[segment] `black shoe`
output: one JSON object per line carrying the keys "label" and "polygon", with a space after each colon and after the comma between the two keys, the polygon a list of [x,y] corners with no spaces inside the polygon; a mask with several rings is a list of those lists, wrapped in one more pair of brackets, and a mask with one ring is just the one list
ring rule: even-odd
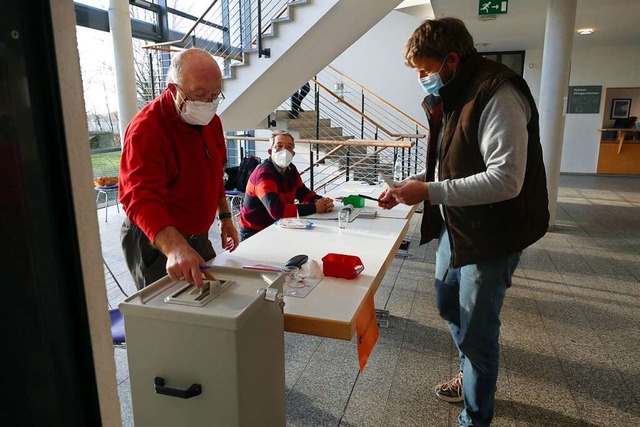
{"label": "black shoe", "polygon": [[289,113],[289,118],[292,119],[297,119],[299,116],[299,112],[292,110],[290,110]]}

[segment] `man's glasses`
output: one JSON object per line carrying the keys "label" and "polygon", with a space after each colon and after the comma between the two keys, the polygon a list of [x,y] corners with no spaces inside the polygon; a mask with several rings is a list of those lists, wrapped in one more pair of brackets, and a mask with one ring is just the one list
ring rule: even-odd
{"label": "man's glasses", "polygon": [[206,102],[208,103],[213,102],[217,99],[221,102],[225,100],[225,97],[222,91],[212,97],[209,98],[191,97],[185,93],[187,92],[181,87],[177,84],[174,83],[177,88],[181,91],[184,99],[188,101],[199,102]]}

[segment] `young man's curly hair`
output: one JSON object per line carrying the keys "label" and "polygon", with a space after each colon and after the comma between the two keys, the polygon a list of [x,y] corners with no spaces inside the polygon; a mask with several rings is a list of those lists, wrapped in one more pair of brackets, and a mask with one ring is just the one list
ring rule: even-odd
{"label": "young man's curly hair", "polygon": [[414,32],[405,45],[403,53],[405,64],[410,67],[414,67],[416,59],[431,58],[435,58],[443,60],[449,52],[456,52],[463,58],[472,53],[476,52],[474,44],[473,38],[462,21],[456,18],[448,17],[444,18],[424,21]]}

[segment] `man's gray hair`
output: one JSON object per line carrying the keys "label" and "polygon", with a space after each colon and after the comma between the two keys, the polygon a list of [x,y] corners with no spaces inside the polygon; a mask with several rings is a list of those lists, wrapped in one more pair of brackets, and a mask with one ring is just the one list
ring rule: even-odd
{"label": "man's gray hair", "polygon": [[272,131],[272,134],[270,138],[271,143],[271,147],[273,147],[275,140],[276,137],[282,135],[287,136],[291,139],[294,146],[295,148],[295,140],[293,136],[286,130],[274,130],[276,131]]}
{"label": "man's gray hair", "polygon": [[185,61],[186,61],[193,57],[210,58],[212,62],[217,64],[215,60],[211,54],[205,50],[198,48],[189,48],[174,54],[171,59],[171,63],[168,71],[166,80],[167,84],[172,83],[180,85],[182,84],[182,71]]}

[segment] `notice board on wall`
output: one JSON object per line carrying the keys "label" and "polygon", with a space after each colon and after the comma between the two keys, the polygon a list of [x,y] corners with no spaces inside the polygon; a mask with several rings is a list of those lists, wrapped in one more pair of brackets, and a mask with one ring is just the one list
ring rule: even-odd
{"label": "notice board on wall", "polygon": [[567,105],[567,114],[595,114],[599,113],[602,91],[602,86],[570,86]]}

